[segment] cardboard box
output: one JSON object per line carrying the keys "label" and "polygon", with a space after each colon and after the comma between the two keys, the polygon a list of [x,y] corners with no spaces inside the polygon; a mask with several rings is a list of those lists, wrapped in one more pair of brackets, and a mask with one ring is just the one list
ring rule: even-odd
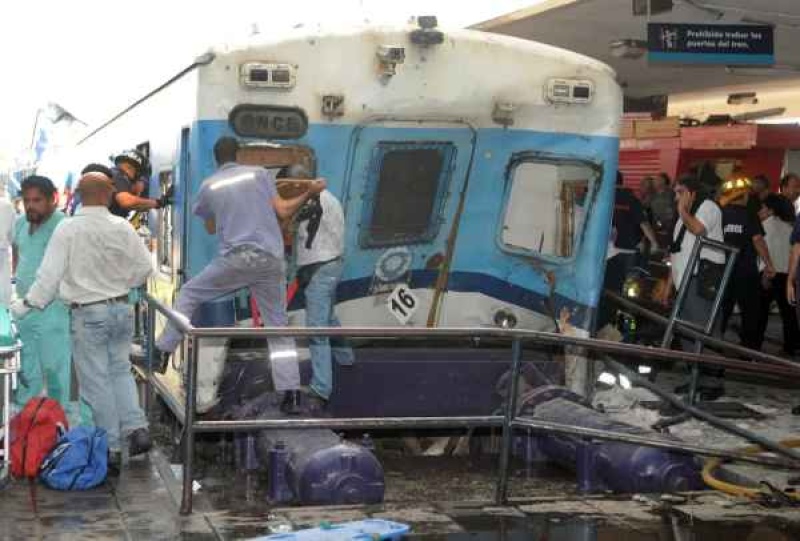
{"label": "cardboard box", "polygon": [[634,119],[624,118],[621,123],[620,136],[621,139],[633,139],[635,136],[635,123]]}
{"label": "cardboard box", "polygon": [[634,130],[635,134],[635,138],[639,139],[680,137],[680,122],[678,117],[668,117],[658,120],[636,120]]}

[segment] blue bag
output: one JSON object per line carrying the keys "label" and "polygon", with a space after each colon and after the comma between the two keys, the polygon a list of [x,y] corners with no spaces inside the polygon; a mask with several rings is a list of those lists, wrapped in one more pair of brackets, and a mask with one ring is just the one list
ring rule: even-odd
{"label": "blue bag", "polygon": [[58,490],[85,490],[93,488],[104,482],[107,476],[108,458],[108,447],[107,434],[103,429],[94,427],[78,426],[61,435],[55,447],[46,457],[39,470],[39,478],[47,487]]}

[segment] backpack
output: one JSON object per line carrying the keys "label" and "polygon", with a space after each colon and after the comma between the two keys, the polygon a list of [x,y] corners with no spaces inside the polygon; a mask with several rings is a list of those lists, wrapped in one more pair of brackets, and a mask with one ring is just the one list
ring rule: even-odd
{"label": "backpack", "polygon": [[18,478],[35,478],[44,459],[56,444],[59,436],[59,431],[68,429],[68,423],[63,409],[57,401],[46,397],[38,397],[30,399],[21,412],[12,419],[10,426],[11,469],[12,475]]}
{"label": "backpack", "polygon": [[93,488],[104,482],[107,476],[108,458],[108,442],[105,430],[94,427],[78,426],[62,434],[56,446],[45,459],[41,466],[39,473],[39,480],[48,487],[57,490],[85,490]]}

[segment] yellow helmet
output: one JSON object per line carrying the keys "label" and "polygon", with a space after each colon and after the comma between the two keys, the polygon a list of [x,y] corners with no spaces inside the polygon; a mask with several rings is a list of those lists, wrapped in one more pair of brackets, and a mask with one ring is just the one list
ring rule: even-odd
{"label": "yellow helmet", "polygon": [[745,177],[739,177],[726,180],[721,187],[719,202],[720,206],[724,206],[744,195],[749,193],[751,189],[751,180]]}

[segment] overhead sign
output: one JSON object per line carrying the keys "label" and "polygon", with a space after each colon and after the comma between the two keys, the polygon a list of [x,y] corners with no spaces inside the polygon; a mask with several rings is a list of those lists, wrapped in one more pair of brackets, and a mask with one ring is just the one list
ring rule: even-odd
{"label": "overhead sign", "polygon": [[245,137],[254,137],[268,139],[296,139],[305,135],[308,127],[308,121],[305,113],[301,108],[267,105],[243,104],[234,107],[229,115],[229,123],[236,134]]}
{"label": "overhead sign", "polygon": [[649,23],[648,28],[648,61],[653,62],[665,62],[691,64],[751,65],[774,65],[774,41],[773,28],[769,26],[755,25],[680,24],[662,23]]}

